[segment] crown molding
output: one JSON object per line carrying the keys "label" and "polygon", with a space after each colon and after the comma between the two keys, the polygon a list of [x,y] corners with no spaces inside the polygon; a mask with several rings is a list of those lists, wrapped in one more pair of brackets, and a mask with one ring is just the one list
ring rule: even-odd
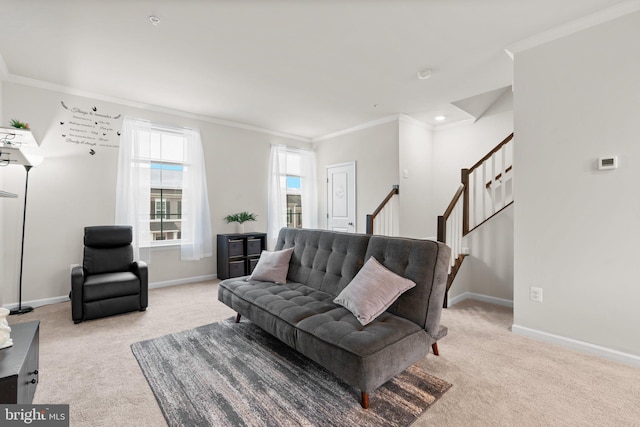
{"label": "crown molding", "polygon": [[348,128],[328,134],[321,136],[312,138],[311,142],[315,143],[341,136],[356,132],[362,130],[366,129],[390,122],[399,120],[400,115],[397,114],[387,116],[371,121],[367,122]]}
{"label": "crown molding", "polygon": [[398,116],[398,120],[404,122],[429,130],[433,130],[436,128],[435,127],[429,124],[410,116],[405,114],[399,114]]}
{"label": "crown molding", "polygon": [[[312,142],[311,138],[304,137],[237,122],[212,117],[145,103],[123,98],[115,97],[73,88],[44,81],[7,73],[6,81],[13,83],[69,94],[122,105],[135,108],[157,112],[201,121],[265,134],[308,143]],[[0,56],[0,75],[2,72],[2,67],[4,64]]]}
{"label": "crown molding", "polygon": [[469,119],[465,119],[450,123],[443,124],[438,126],[434,128],[434,132],[437,132],[466,125],[471,125],[473,124],[478,120],[474,118],[467,118]]}
{"label": "crown molding", "polygon": [[632,13],[636,12],[640,10],[640,0],[633,0],[621,3],[584,17],[574,20],[550,30],[538,34],[507,46],[504,50],[513,60],[515,54],[564,37],[587,29]]}

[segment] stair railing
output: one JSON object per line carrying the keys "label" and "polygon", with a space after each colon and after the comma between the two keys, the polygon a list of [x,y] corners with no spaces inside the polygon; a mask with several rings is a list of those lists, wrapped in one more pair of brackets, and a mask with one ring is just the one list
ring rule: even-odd
{"label": "stair railing", "polygon": [[372,214],[366,215],[366,234],[394,235],[398,234],[397,226],[398,222],[398,204],[397,197],[393,197],[399,194],[399,185],[393,185],[392,189]]}
{"label": "stair railing", "polygon": [[441,242],[449,245],[452,251],[451,256],[450,271],[455,265],[462,251],[463,224],[464,206],[464,200],[463,196],[465,192],[465,186],[461,183],[453,198],[446,209],[444,214],[438,217],[437,240]]}
{"label": "stair railing", "polygon": [[461,170],[461,183],[444,214],[438,217],[437,240],[447,244],[452,248],[451,261],[447,283],[444,306],[447,307],[447,295],[455,277],[466,255],[462,246],[462,238],[504,209],[513,203],[513,132],[480,160],[470,168]]}
{"label": "stair railing", "polygon": [[472,167],[462,170],[462,182],[465,186],[465,222],[463,227],[465,235],[485,222],[513,202],[513,132]]}

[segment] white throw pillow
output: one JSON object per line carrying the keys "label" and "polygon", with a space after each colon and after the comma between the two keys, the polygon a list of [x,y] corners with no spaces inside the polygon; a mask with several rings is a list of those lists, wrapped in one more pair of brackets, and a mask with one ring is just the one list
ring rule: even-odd
{"label": "white throw pillow", "polygon": [[273,252],[263,251],[255,268],[248,280],[268,281],[282,284],[286,283],[286,279],[289,267],[289,262],[293,253],[294,247]]}
{"label": "white throw pillow", "polygon": [[415,282],[394,273],[378,262],[374,257],[371,257],[353,279],[334,300],[334,303],[341,305],[353,313],[362,325],[367,325],[394,303],[403,292],[416,286]]}

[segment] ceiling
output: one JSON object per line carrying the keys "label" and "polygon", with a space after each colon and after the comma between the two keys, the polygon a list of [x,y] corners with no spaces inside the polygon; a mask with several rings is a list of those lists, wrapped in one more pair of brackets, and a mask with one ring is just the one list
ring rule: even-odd
{"label": "ceiling", "polygon": [[[448,117],[444,124],[472,117],[457,106],[475,104],[466,100],[510,86],[512,79],[512,62],[505,47],[624,2],[613,0],[198,0],[110,0],[3,0],[0,18],[0,53],[10,80],[27,82],[32,79],[92,93],[254,126],[304,138],[312,139],[396,114],[406,114],[435,126],[433,118],[441,113]],[[418,70],[431,69],[431,78],[417,79]],[[149,20],[151,14],[161,19],[155,27]]]}

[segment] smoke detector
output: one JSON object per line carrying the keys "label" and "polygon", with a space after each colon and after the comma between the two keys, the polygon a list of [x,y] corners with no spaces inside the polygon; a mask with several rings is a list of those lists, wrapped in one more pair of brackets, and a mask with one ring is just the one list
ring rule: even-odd
{"label": "smoke detector", "polygon": [[417,74],[418,78],[422,80],[430,78],[432,73],[432,70],[427,68],[427,69],[420,70]]}

